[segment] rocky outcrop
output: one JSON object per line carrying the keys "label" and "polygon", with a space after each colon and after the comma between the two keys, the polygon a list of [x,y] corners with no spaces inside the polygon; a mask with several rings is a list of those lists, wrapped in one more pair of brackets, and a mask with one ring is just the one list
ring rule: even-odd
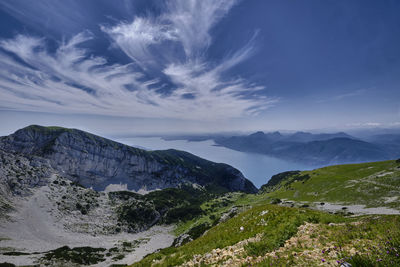
{"label": "rocky outcrop", "polygon": [[157,151],[147,151],[122,144],[80,130],[57,127],[45,127],[33,125],[17,131],[13,134],[0,138],[0,148],[8,152],[19,153],[23,155],[36,156],[48,161],[50,166],[66,177],[87,187],[92,187],[96,190],[104,190],[109,184],[127,184],[128,189],[137,191],[141,189],[152,190],[178,186],[187,183],[200,185],[216,189],[221,189],[229,191],[240,191],[252,193],[257,191],[253,184],[248,180],[236,169],[228,165],[211,162],[182,151],[173,150]]}
{"label": "rocky outcrop", "polygon": [[14,153],[10,153],[1,149],[0,150],[0,220],[7,218],[8,212],[14,209],[13,197],[22,198],[31,195],[33,189],[39,187],[43,186],[48,184],[51,177],[55,175],[58,172],[50,167],[49,161],[40,157],[32,156],[26,157],[22,155]]}
{"label": "rocky outcrop", "polygon": [[56,171],[50,167],[49,161],[40,157],[32,156],[26,157],[18,154],[10,153],[0,149],[0,196],[9,196],[14,195],[25,196],[29,195],[32,188],[39,187],[47,184],[50,178]]}

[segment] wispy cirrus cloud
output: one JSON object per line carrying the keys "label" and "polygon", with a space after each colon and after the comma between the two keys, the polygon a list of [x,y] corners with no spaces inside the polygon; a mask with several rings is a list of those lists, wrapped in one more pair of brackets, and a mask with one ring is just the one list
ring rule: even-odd
{"label": "wispy cirrus cloud", "polygon": [[368,91],[365,89],[360,89],[349,92],[332,96],[327,99],[323,99],[316,102],[319,103],[323,103],[335,101],[339,101],[341,100],[355,97],[360,96],[366,93]]}
{"label": "wispy cirrus cloud", "polygon": [[52,112],[93,114],[159,118],[198,119],[202,120],[231,118],[255,114],[271,106],[278,100],[262,96],[257,96],[257,92],[263,90],[263,86],[254,84],[241,77],[230,77],[225,73],[251,56],[254,51],[254,39],[250,40],[246,46],[216,62],[207,61],[207,51],[213,40],[210,31],[229,11],[237,2],[233,0],[177,0],[166,2],[163,13],[156,16],[150,14],[144,17],[135,17],[131,22],[120,22],[114,25],[101,25],[101,30],[111,38],[114,48],[122,50],[132,63],[125,64],[109,64],[106,56],[94,56],[89,49],[85,49],[82,45],[96,37],[88,31],[81,32],[65,42],[59,44],[54,52],[49,48],[44,38],[24,35],[18,35],[14,38],[0,42],[0,85],[0,107],[7,109]]}

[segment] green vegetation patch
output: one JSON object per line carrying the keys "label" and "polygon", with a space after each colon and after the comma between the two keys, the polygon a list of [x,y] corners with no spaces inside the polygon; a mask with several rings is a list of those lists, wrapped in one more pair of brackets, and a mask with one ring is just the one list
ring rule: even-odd
{"label": "green vegetation patch", "polygon": [[26,255],[30,255],[30,253],[22,252],[14,251],[10,251],[8,252],[4,252],[3,255],[10,256],[19,256]]}
{"label": "green vegetation patch", "polygon": [[105,248],[101,248],[83,247],[69,248],[68,246],[64,246],[57,249],[47,252],[41,259],[46,262],[55,262],[59,261],[64,262],[69,262],[82,265],[90,265],[105,261],[104,254]]}
{"label": "green vegetation patch", "polygon": [[197,189],[190,186],[184,186],[181,188],[169,188],[151,192],[145,195],[141,195],[130,192],[111,192],[109,195],[111,199],[117,199],[123,201],[123,204],[117,209],[119,218],[120,221],[128,225],[130,230],[135,232],[149,227],[156,223],[164,223],[168,224],[187,221],[198,217],[203,214],[203,210],[201,206],[204,202],[215,197],[215,196],[202,189]]}
{"label": "green vegetation patch", "polygon": [[[266,237],[257,243],[257,247],[247,248],[249,254],[257,254],[280,247],[284,241],[295,233],[298,226],[306,222],[321,222],[319,223],[342,222],[349,220],[343,217],[311,210],[290,208],[273,205],[260,205],[241,213],[225,222],[219,224],[208,230],[206,234],[191,242],[177,248],[172,247],[164,249],[157,253],[152,254],[146,257],[140,262],[134,264],[131,266],[173,266],[181,264],[189,260],[196,254],[203,254],[217,248],[222,248],[233,245],[242,240],[254,237],[260,233]],[[266,250],[262,251],[261,247],[266,247]]]}
{"label": "green vegetation patch", "polygon": [[353,204],[362,204],[368,207],[378,207],[383,206],[400,209],[400,199],[396,197],[400,195],[400,173],[399,164],[394,161],[384,161],[380,162],[331,166],[310,171],[296,172],[288,172],[281,176],[279,181],[275,181],[273,185],[268,186],[268,184],[263,187],[268,197],[298,201],[343,203],[348,205]]}
{"label": "green vegetation patch", "polygon": [[349,263],[353,266],[400,266],[400,227],[400,216],[384,215],[386,216],[371,216],[360,218],[358,222],[348,222],[341,224],[328,225],[322,224],[311,225],[308,229],[307,234],[298,234],[296,239],[290,244],[286,244],[285,249],[279,251],[275,253],[265,255],[262,261],[251,266],[319,266],[321,265],[338,266],[344,263]]}

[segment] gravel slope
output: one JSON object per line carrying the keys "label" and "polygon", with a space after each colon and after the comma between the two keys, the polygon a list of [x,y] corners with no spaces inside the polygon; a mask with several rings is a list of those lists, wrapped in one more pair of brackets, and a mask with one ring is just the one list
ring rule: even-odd
{"label": "gravel slope", "polygon": [[[104,262],[98,264],[95,266],[109,266],[110,263],[131,263],[140,259],[147,254],[171,245],[174,238],[170,233],[174,227],[156,226],[146,231],[135,234],[124,233],[104,235],[83,233],[79,233],[68,230],[63,226],[63,222],[74,217],[73,213],[60,218],[60,214],[54,215],[57,209],[55,201],[48,201],[53,193],[49,186],[44,186],[35,189],[33,195],[19,200],[16,211],[10,214],[10,220],[1,224],[0,229],[0,250],[4,251],[35,252],[44,252],[64,246],[75,247],[87,246],[109,248],[117,246],[123,241],[132,241],[146,238],[147,242],[143,242],[135,248],[135,251],[126,254],[124,259],[117,261],[112,261],[110,257]],[[0,255],[0,262],[11,262],[18,265],[24,265],[33,264],[36,259],[43,255],[38,253],[37,255],[17,256],[10,256]]]}

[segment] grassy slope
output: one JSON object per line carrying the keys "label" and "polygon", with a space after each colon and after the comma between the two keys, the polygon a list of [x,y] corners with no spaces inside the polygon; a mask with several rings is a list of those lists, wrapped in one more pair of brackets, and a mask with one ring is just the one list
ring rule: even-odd
{"label": "grassy slope", "polygon": [[[224,264],[228,266],[317,266],[329,263],[334,266],[339,266],[338,262],[349,262],[356,266],[388,266],[388,264],[400,264],[400,259],[398,255],[400,251],[400,216],[383,215],[379,216],[347,217],[307,209],[283,207],[276,205],[259,203],[229,220],[214,227],[197,239],[178,248],[171,247],[147,256],[141,261],[131,266],[177,266],[197,259],[198,266],[218,266]],[[247,239],[253,239],[248,244],[237,245]],[[245,201],[242,197],[239,202]],[[227,253],[226,257],[220,255]],[[240,231],[242,225],[244,230]],[[229,254],[233,249],[234,253]],[[234,265],[228,261],[233,261]]]}
{"label": "grassy slope", "polygon": [[239,212],[249,209],[251,206],[249,205],[254,205],[258,203],[266,203],[263,196],[234,192],[232,193],[228,193],[221,197],[213,199],[203,203],[201,207],[204,213],[203,215],[187,221],[178,224],[174,234],[179,235],[188,231],[190,228],[206,223],[210,225],[214,224],[216,219],[220,219],[221,215],[229,211],[233,207],[238,207]]}
{"label": "grassy slope", "polygon": [[400,251],[400,216],[394,216],[387,215],[383,216],[371,216],[359,218],[357,222],[349,222],[341,224],[330,225],[322,224],[309,224],[298,232],[295,236],[286,242],[284,247],[272,253],[268,253],[252,266],[340,266],[341,263],[347,262],[355,266],[400,266],[400,259],[399,255]]}
{"label": "grassy slope", "polygon": [[[323,265],[328,262],[335,266],[342,261],[350,262],[355,266],[383,266],[400,264],[400,216],[367,216],[350,218],[307,209],[291,208],[268,204],[272,198],[284,198],[299,201],[320,201],[339,202],[349,204],[365,204],[369,206],[386,206],[399,209],[399,200],[385,203],[388,197],[400,196],[400,164],[393,161],[333,166],[304,172],[289,178],[270,189],[277,191],[256,195],[239,193],[231,193],[219,198],[203,203],[201,207],[205,212],[202,216],[178,225],[175,234],[180,234],[197,225],[204,223],[210,224],[234,206],[239,207],[240,213],[232,218],[213,227],[201,237],[178,248],[168,248],[147,256],[141,261],[131,266],[174,266],[193,260],[194,255],[204,266],[224,264],[229,260],[235,260],[245,265],[266,266],[282,266],[286,265],[303,266],[314,266]],[[243,249],[226,258],[215,256],[216,250],[220,249],[218,256],[234,248],[244,240],[254,238],[249,244],[241,245]],[[293,177],[304,177],[297,183]],[[239,230],[240,226],[244,227],[243,231]],[[268,213],[261,215],[267,209]]]}
{"label": "grassy slope", "polygon": [[379,162],[331,166],[310,171],[304,171],[299,174],[304,175],[309,175],[310,178],[300,181],[292,181],[296,179],[286,179],[271,189],[275,191],[267,193],[267,197],[286,199],[297,201],[320,202],[334,202],[346,204],[363,204],[369,207],[375,207],[384,206],[394,208],[400,208],[400,199],[395,197],[400,196],[400,164],[395,161],[385,161]]}
{"label": "grassy slope", "polygon": [[[349,219],[339,216],[311,210],[282,207],[274,205],[265,204],[259,205],[241,213],[229,220],[214,227],[199,238],[187,244],[177,248],[167,248],[157,253],[148,256],[140,262],[134,264],[131,266],[175,266],[188,261],[195,255],[200,254],[204,254],[216,248],[222,248],[233,245],[242,240],[253,237],[260,233],[264,234],[262,238],[246,249],[249,254],[262,254],[278,248],[283,245],[285,241],[297,232],[297,227],[306,222],[319,222],[323,223],[336,222],[343,222]],[[262,211],[268,211],[268,213],[262,215]],[[240,231],[242,225],[244,230]],[[260,222],[267,222],[265,224]]]}

